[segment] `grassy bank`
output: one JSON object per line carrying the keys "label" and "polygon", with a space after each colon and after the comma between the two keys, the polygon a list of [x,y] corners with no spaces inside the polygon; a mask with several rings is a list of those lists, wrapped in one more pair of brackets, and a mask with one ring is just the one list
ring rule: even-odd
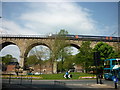
{"label": "grassy bank", "polygon": [[[65,73],[61,73],[57,74],[49,74],[35,75],[24,75],[20,76],[22,75],[16,76],[17,75],[12,75],[11,78],[16,79],[20,79],[21,77],[25,79],[31,78],[32,76],[33,79],[42,80],[65,80],[65,78],[63,77]],[[82,79],[85,78],[83,79],[87,78],[86,79],[90,77],[94,77],[96,75],[84,73],[75,72],[73,72],[69,74],[72,74],[72,78],[71,79],[73,80]],[[2,78],[10,78],[10,75],[2,75]]]}

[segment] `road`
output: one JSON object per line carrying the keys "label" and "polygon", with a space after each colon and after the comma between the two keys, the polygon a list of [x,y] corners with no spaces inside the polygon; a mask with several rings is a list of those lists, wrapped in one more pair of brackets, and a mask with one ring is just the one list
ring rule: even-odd
{"label": "road", "polygon": [[[94,79],[95,80],[88,79],[90,80],[86,79],[88,80],[84,79],[86,80],[31,80],[33,81],[29,80],[12,79],[10,82],[10,83],[9,85],[9,81],[8,79],[4,79],[2,82],[3,86],[3,88],[13,88],[11,89],[16,88],[31,88],[35,89],[40,88],[44,88],[46,90],[46,89],[50,89],[51,87],[51,89],[56,88],[64,88],[72,90],[79,88],[77,89],[81,88],[87,90],[85,89],[90,89],[94,90],[92,89],[98,90],[102,90],[100,89],[105,90],[103,89],[108,90],[114,90],[115,86],[114,88],[114,83],[113,81],[103,80],[103,84],[96,84],[96,80]],[[118,82],[118,87],[119,89],[117,90],[120,90],[120,82]]]}

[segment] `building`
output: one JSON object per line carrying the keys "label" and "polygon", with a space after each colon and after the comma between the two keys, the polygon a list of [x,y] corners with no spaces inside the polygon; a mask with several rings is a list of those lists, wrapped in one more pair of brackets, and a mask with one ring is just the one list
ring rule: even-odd
{"label": "building", "polygon": [[11,62],[7,65],[6,74],[11,74],[9,73],[14,74],[15,74],[15,67],[20,65],[19,64],[18,62]]}
{"label": "building", "polygon": [[52,64],[48,61],[42,64],[40,64],[33,66],[34,70],[33,72],[35,73],[38,72],[44,74],[51,74],[52,72]]}

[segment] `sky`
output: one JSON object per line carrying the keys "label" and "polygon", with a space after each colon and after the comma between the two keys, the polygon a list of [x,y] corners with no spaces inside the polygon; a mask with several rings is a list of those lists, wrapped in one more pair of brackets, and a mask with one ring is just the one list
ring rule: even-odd
{"label": "sky", "polygon": [[50,33],[56,33],[60,31],[60,29],[64,29],[68,31],[70,35],[71,34],[75,34],[92,35],[105,35],[109,36],[113,34],[114,32],[118,30],[118,9],[117,2],[46,2],[3,2],[2,5],[2,17],[3,23],[1,31],[2,33],[15,34],[22,34],[29,35],[33,34],[42,35],[47,35]]}
{"label": "sky", "polygon": [[[3,34],[8,34],[27,35],[48,35],[51,33],[55,34],[56,33],[63,29],[67,30],[69,34],[82,35],[89,35],[108,36],[118,36],[118,3],[116,2],[2,2],[2,26],[0,22],[0,33]],[[5,53],[10,51],[11,54],[11,50],[16,50],[16,54],[17,53],[19,52],[19,48],[16,46],[11,45],[11,46],[6,47],[1,51],[1,55],[5,55]],[[14,56],[16,56],[15,53]],[[19,58],[19,56],[16,57]]]}

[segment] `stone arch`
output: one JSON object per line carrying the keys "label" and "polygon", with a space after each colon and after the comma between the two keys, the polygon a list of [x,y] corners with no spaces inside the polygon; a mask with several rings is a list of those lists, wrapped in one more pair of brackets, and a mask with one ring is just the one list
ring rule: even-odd
{"label": "stone arch", "polygon": [[71,47],[73,47],[79,50],[80,48],[80,46],[76,44],[70,43],[67,44],[62,48],[60,50],[70,46]]}
{"label": "stone arch", "polygon": [[76,44],[71,44],[73,43],[69,44],[68,46],[72,46],[78,49],[80,49],[80,46]]}
{"label": "stone arch", "polygon": [[[17,59],[19,64],[20,59],[20,52],[21,54],[20,46],[16,43],[13,41],[5,41],[1,43],[0,46],[1,47],[0,50],[2,53],[2,49],[10,45],[15,45],[11,47],[13,47],[17,48],[19,54],[17,54],[17,58],[15,59]],[[10,54],[14,56],[14,54],[10,52]],[[8,50],[8,52],[9,52],[9,51]],[[15,55],[15,57],[16,57],[16,56]]]}
{"label": "stone arch", "polygon": [[9,45],[17,45],[13,42],[7,41],[0,44],[0,48],[1,46],[0,51],[5,47]]}
{"label": "stone arch", "polygon": [[51,49],[47,44],[38,42],[37,43],[33,43],[27,47],[24,53],[24,62],[22,63],[25,63],[26,59],[27,56],[30,50],[34,47],[40,45],[42,45],[48,47],[51,51]]}

